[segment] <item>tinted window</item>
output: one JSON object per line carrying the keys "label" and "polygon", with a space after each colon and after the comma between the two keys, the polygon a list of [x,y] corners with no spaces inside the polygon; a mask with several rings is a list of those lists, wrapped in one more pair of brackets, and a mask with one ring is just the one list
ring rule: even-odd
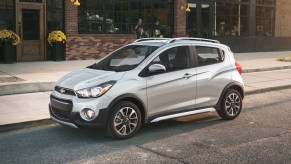
{"label": "tinted window", "polygon": [[179,46],[181,47],[177,47],[171,48],[163,52],[157,57],[153,60],[152,64],[161,64],[165,66],[167,72],[172,71],[174,71],[189,68],[190,66],[190,60],[189,55],[190,57],[189,48],[186,46]]}
{"label": "tinted window", "polygon": [[[220,62],[224,59],[224,51],[221,50],[217,48],[209,47],[196,47],[197,54],[198,60],[199,65],[203,66],[206,65],[215,64]],[[219,54],[223,53],[222,55]]]}

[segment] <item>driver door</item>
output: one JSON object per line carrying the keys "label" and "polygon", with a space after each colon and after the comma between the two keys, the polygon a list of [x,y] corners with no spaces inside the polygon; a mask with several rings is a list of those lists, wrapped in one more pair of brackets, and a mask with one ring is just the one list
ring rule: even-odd
{"label": "driver door", "polygon": [[156,64],[161,64],[165,66],[166,70],[165,72],[151,73],[146,77],[147,88],[148,110],[149,117],[159,115],[165,115],[174,113],[179,112],[183,110],[191,109],[195,108],[196,82],[196,68],[194,67],[193,56],[188,46],[181,46],[168,49],[155,58],[149,65]]}

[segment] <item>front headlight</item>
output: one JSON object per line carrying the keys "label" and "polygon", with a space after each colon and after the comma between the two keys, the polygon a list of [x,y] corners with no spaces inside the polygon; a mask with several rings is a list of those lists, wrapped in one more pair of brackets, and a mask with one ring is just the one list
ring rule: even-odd
{"label": "front headlight", "polygon": [[108,81],[110,82],[103,83],[95,87],[91,87],[89,88],[83,89],[76,91],[78,97],[81,98],[96,98],[101,96],[107,92],[116,82],[117,81]]}

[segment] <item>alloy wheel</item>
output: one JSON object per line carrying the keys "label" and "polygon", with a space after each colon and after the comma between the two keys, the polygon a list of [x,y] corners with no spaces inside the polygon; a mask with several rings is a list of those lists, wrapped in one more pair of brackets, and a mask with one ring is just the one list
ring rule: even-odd
{"label": "alloy wheel", "polygon": [[115,131],[121,135],[128,135],[132,133],[135,129],[137,127],[138,121],[138,116],[136,112],[133,108],[129,107],[123,107],[117,112],[114,118],[114,128],[117,130]]}
{"label": "alloy wheel", "polygon": [[240,95],[238,95],[235,93],[231,93],[226,99],[225,103],[225,107],[226,111],[229,116],[234,116],[239,113],[241,106],[241,100],[239,96]]}

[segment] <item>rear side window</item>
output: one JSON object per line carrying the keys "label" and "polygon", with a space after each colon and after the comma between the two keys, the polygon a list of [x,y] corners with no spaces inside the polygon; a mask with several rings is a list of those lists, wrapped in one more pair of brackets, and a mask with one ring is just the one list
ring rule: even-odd
{"label": "rear side window", "polygon": [[218,63],[223,61],[224,59],[224,51],[219,49],[219,48],[210,47],[198,46],[197,45],[196,49],[198,60],[198,64],[201,66],[209,65]]}

